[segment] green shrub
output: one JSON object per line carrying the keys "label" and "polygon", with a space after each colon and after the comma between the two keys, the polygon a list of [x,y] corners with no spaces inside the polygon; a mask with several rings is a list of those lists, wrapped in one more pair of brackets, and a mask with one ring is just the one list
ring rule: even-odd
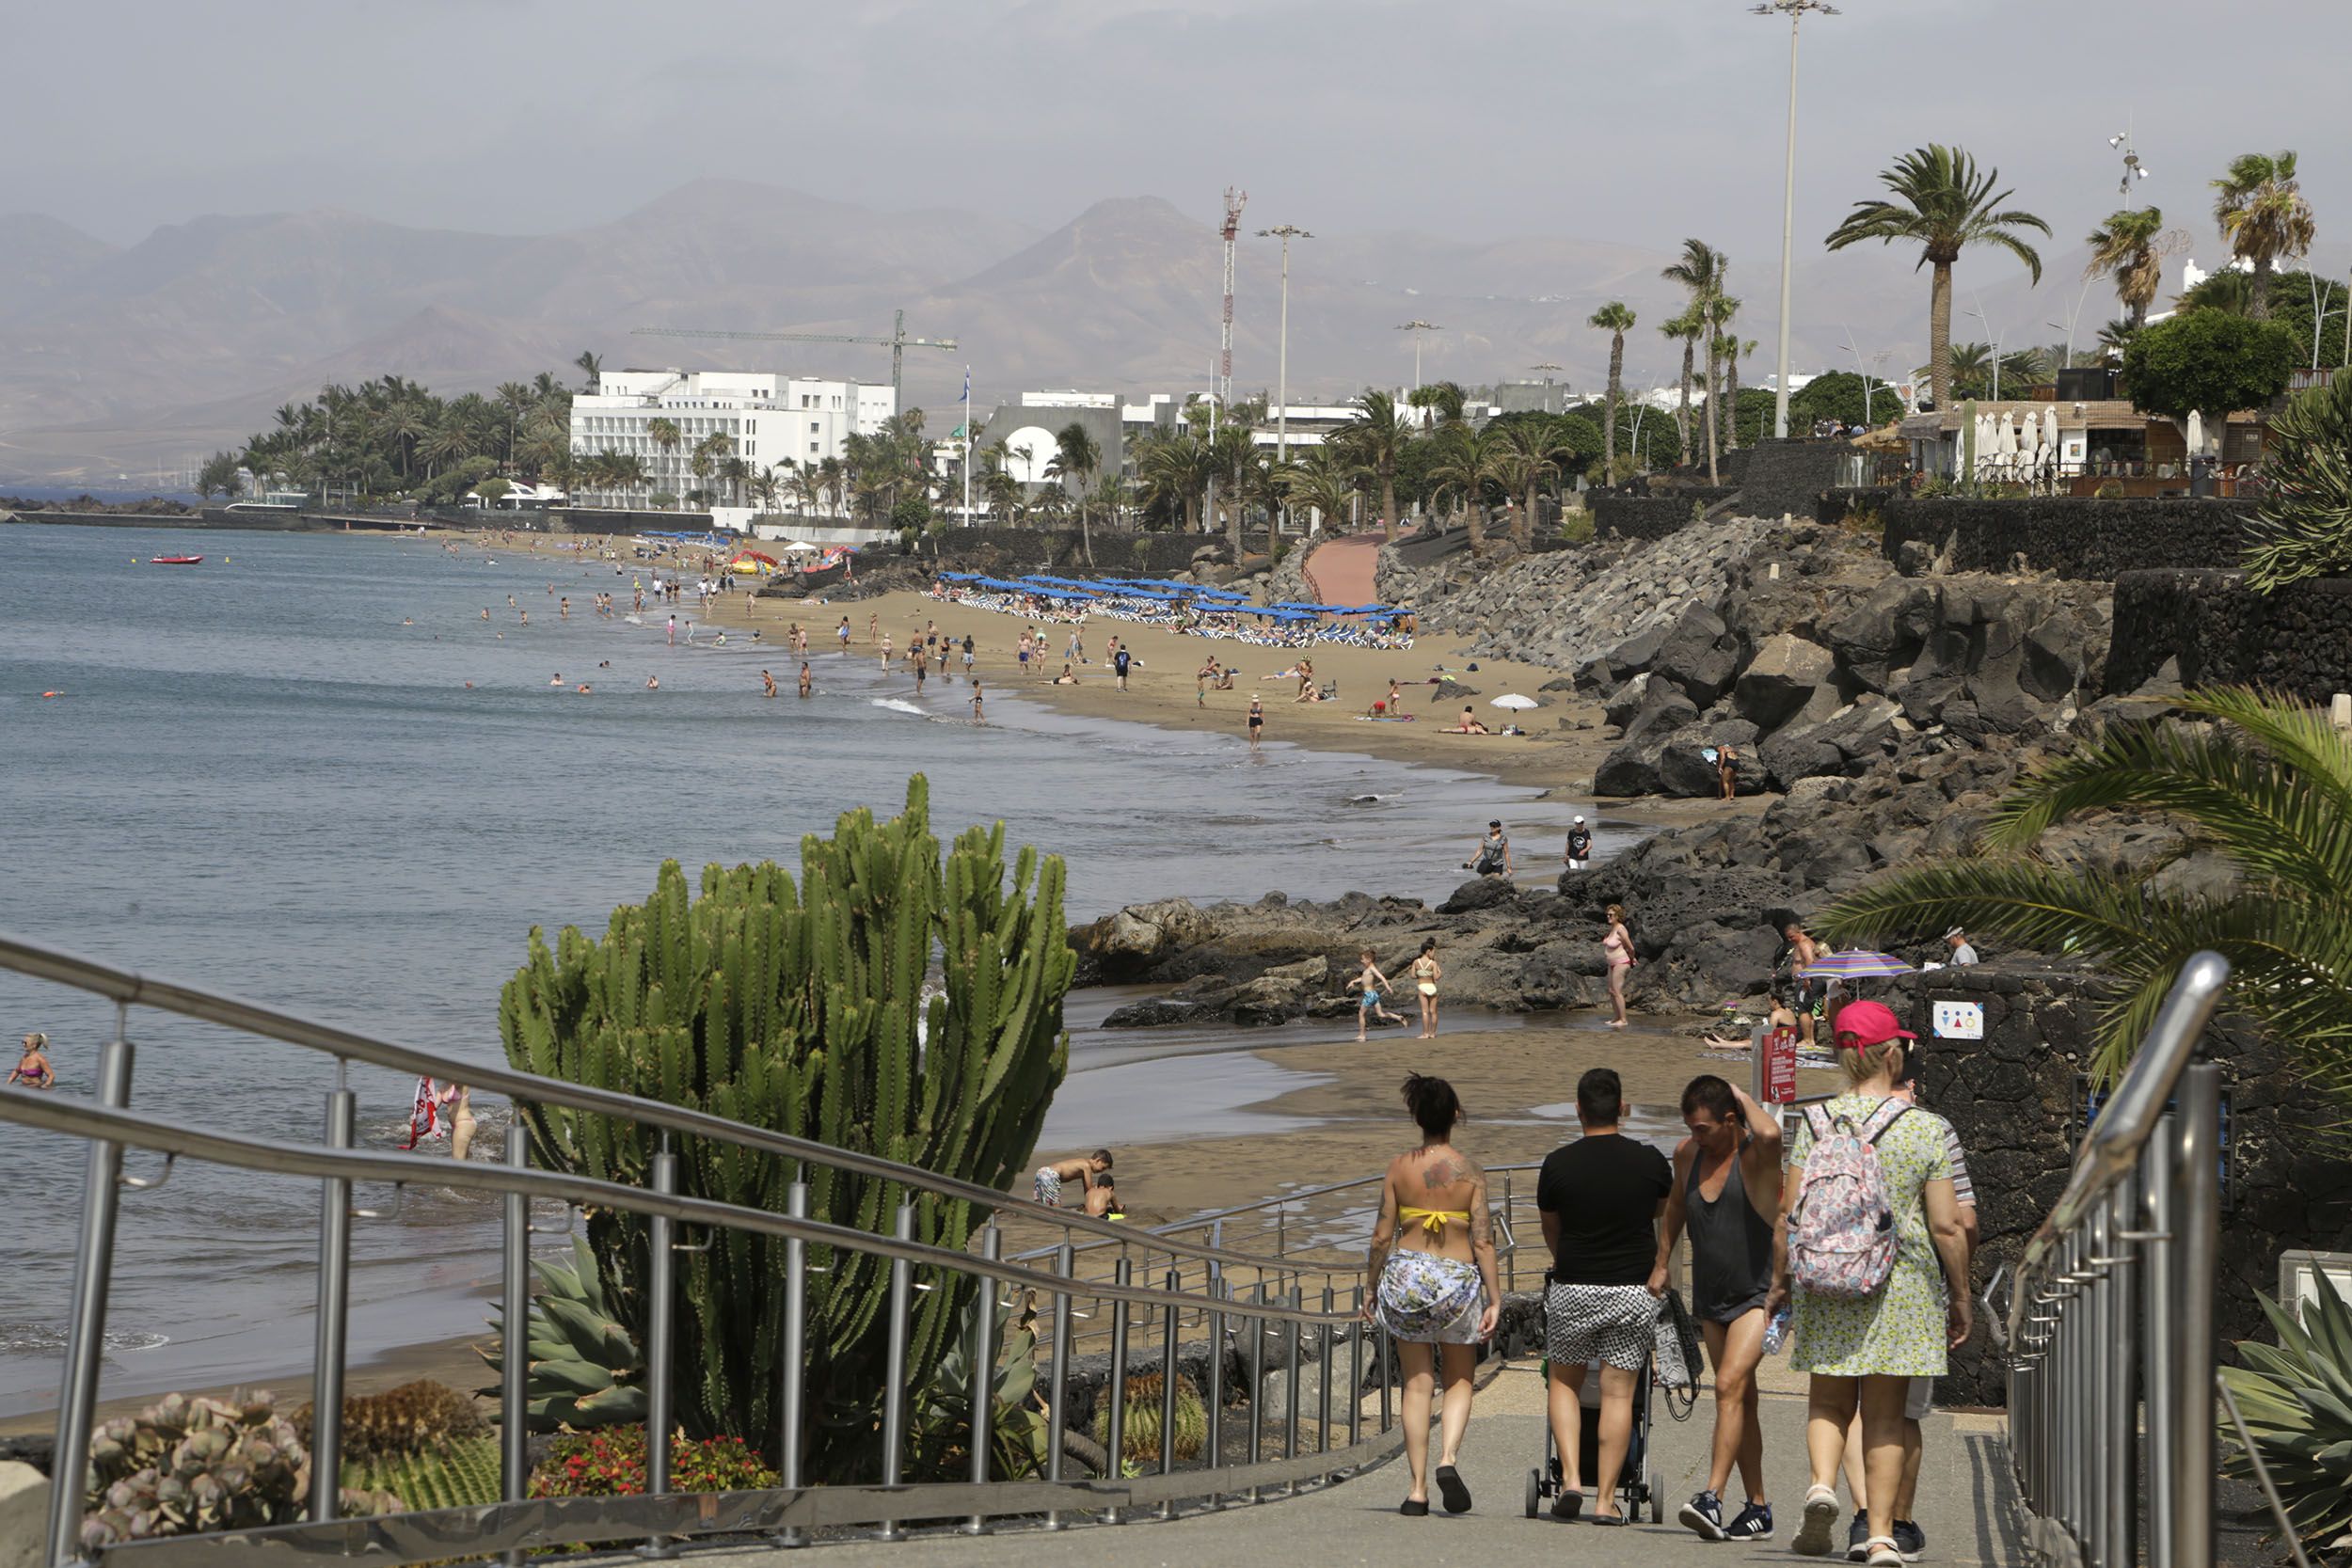
{"label": "green shrub", "polygon": [[2294,398],[2272,426],[2273,451],[2265,467],[2270,487],[2249,530],[2249,543],[2244,560],[2249,586],[2264,594],[2307,578],[2352,574],[2352,372],[2338,372],[2326,386],[2311,388]]}
{"label": "green shrub", "polygon": [[[2319,1293],[2301,1323],[2271,1299],[2258,1298],[2280,1340],[2276,1347],[2242,1340],[2236,1347],[2242,1366],[2220,1369],[2296,1531],[2312,1545],[2329,1546],[2352,1528],[2352,1308],[2325,1271],[2317,1272]],[[2250,1479],[2252,1464],[2225,1408],[2219,1418],[2227,1451],[2223,1473]]]}
{"label": "green shrub", "polygon": [[1572,545],[1588,545],[1595,536],[1595,524],[1591,511],[1580,508],[1562,512],[1559,527],[1560,537],[1566,543]]}
{"label": "green shrub", "polygon": [[2122,499],[2125,493],[2123,485],[2118,480],[2108,479],[2100,483],[2093,491],[2094,499]]}

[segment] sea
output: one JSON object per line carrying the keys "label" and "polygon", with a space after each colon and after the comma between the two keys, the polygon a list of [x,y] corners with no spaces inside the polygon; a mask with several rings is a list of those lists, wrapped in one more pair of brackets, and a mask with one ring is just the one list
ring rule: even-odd
{"label": "sea", "polygon": [[[496,1005],[533,927],[601,932],[612,906],[647,895],[660,863],[797,862],[799,842],[858,806],[893,812],[915,771],[928,775],[935,832],[1002,819],[1010,840],[1064,856],[1073,922],[1145,898],[1327,897],[1352,890],[1442,898],[1489,816],[1527,844],[1553,845],[1575,806],[1478,775],[1201,733],[1070,718],[993,686],[986,727],[970,723],[961,683],[912,681],[820,647],[842,608],[809,609],[818,695],[793,697],[795,662],[777,646],[671,644],[661,616],[597,618],[591,598],[649,574],[642,562],[491,552],[417,539],[0,525],[0,929],[111,963],[215,989],[468,1061],[500,1062]],[[154,1393],[181,1382],[259,1378],[307,1366],[316,1274],[317,1185],[134,1153],[121,1213],[103,1393]],[[1248,1108],[1302,1082],[1255,1053],[1353,1032],[1347,1023],[1303,1023],[1277,1031],[1102,1029],[1120,992],[1072,997],[1073,1065],[1045,1142],[1193,1137],[1285,1124]],[[351,1338],[358,1356],[481,1329],[497,1266],[496,1200],[419,1186],[357,1196]],[[228,1133],[315,1143],[338,1068],[315,1053],[135,1008],[133,1106]],[[0,1123],[0,1165],[9,1187],[7,1267],[0,1270],[0,1417],[55,1403],[85,1163],[76,1143]],[[64,1094],[88,1094],[113,1007],[74,991],[0,972],[0,1048],[44,1030]],[[405,1137],[413,1081],[358,1067],[361,1144],[393,1148]],[[506,1111],[483,1096],[474,1158],[496,1156]],[[1639,832],[1596,814],[1605,855]],[[184,550],[206,558],[194,567],[146,563]],[[773,670],[785,694],[763,699],[760,670]]]}

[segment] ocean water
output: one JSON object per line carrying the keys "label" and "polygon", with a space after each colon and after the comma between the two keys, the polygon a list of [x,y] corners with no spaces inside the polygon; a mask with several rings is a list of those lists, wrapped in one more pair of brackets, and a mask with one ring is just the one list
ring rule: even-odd
{"label": "ocean water", "polygon": [[[1065,856],[1073,920],[1144,897],[1327,896],[1351,889],[1441,897],[1486,818],[1502,815],[1528,843],[1550,843],[1571,808],[1480,777],[1271,745],[1254,759],[1238,737],[1079,721],[1000,695],[984,729],[967,722],[962,685],[933,681],[923,697],[871,658],[816,654],[817,697],[792,697],[792,660],[779,648],[668,646],[657,615],[641,627],[593,616],[591,594],[629,586],[609,562],[447,552],[422,541],[23,526],[0,531],[0,851],[8,863],[0,928],[113,962],[202,984],[469,1060],[497,1061],[496,1000],[533,926],[600,930],[613,904],[645,895],[660,862],[797,861],[798,840],[857,805],[895,810],[912,771],[929,774],[936,832],[1002,817],[1010,837]],[[107,1393],[282,1370],[308,1360],[318,1196],[312,1184],[194,1165],[125,1200],[112,1303]],[[493,1201],[418,1188],[358,1196],[353,1344],[360,1353],[477,1328],[496,1259]],[[0,1272],[0,1416],[53,1401],[81,1187],[79,1146],[0,1124],[9,1191],[8,1268]],[[142,1011],[133,1104],[227,1132],[316,1142],[335,1067],[314,1054]],[[1152,1042],[1092,1028],[1107,1004],[1073,998],[1073,1073],[1089,1074],[1088,1105],[1149,1096],[1177,1052],[1232,1078],[1226,1093],[1200,1096],[1200,1127],[1171,1104],[1153,1125],[1164,1136],[1223,1130],[1236,1103],[1270,1096],[1251,1034]],[[0,1035],[46,1030],[65,1093],[87,1093],[113,1009],[77,993],[0,974]],[[361,1143],[384,1147],[405,1132],[409,1083],[357,1069]],[[475,1156],[496,1152],[505,1108],[485,1097]],[[183,548],[207,555],[196,568],[134,563]],[[775,672],[785,695],[761,698],[761,668]]]}

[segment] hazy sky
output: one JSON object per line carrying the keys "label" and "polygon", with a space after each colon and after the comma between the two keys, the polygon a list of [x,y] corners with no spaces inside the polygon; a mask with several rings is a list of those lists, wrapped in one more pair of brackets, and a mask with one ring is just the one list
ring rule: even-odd
{"label": "hazy sky", "polygon": [[[1691,232],[1758,259],[1777,248],[1788,27],[1735,0],[227,0],[205,6],[126,1],[14,8],[9,136],[0,139],[0,208],[45,212],[117,242],[202,214],[334,206],[416,225],[532,232],[607,220],[692,177],[749,178],[878,206],[972,205],[1053,228],[1100,197],[1155,193],[1205,218],[1229,182],[1249,189],[1249,219],[1340,230],[1411,229],[1481,237],[1540,231],[1666,247]],[[2342,70],[2352,42],[2352,10],[2340,0],[1844,0],[1843,15],[1805,22],[1798,237],[1813,246],[1892,153],[1930,139],[1958,140],[1993,165],[2068,245],[2118,202],[2111,135],[2130,124],[2153,177],[2136,191],[2213,247],[2204,182],[2237,150],[2297,147],[2325,244],[2352,223]]]}

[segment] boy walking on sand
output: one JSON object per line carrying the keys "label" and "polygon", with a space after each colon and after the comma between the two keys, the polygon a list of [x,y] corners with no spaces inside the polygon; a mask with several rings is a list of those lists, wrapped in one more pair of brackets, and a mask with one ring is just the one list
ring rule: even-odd
{"label": "boy walking on sand", "polygon": [[1387,1009],[1383,1004],[1384,993],[1393,985],[1376,964],[1373,952],[1367,948],[1359,953],[1362,967],[1356,983],[1359,994],[1358,1043],[1366,1042],[1368,1025],[1375,1016],[1383,1022],[1399,1024],[1406,1022],[1403,1017]]}

